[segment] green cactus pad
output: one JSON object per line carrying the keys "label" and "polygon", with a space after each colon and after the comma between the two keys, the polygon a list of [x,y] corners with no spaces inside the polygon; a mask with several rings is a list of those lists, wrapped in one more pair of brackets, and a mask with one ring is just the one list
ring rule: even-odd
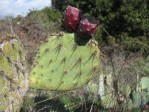
{"label": "green cactus pad", "polygon": [[139,107],[141,104],[141,99],[142,101],[141,97],[142,97],[140,93],[138,92],[133,92],[132,95],[133,99],[133,103],[135,107]]}
{"label": "green cactus pad", "polygon": [[143,89],[148,89],[149,87],[149,78],[147,77],[142,77],[139,82],[139,85],[143,91]]}
{"label": "green cactus pad", "polygon": [[59,37],[60,36],[51,36],[46,43],[45,43],[41,45],[38,53],[35,58],[35,65],[32,70],[30,74],[30,87],[33,88],[39,89],[56,90],[69,90],[77,88],[82,86],[85,84],[97,73],[99,65],[99,50],[95,41],[91,40],[85,44],[80,41],[79,46],[76,42],[76,38],[73,33],[71,34],[64,33],[64,34]]}
{"label": "green cactus pad", "polygon": [[24,96],[28,88],[28,73],[27,64],[25,60],[25,55],[26,53],[21,43],[15,38],[10,38],[6,36],[5,38],[1,38],[0,43],[1,43],[0,46],[0,112],[4,111],[7,112],[19,112],[19,110],[21,106],[23,100],[23,96]]}

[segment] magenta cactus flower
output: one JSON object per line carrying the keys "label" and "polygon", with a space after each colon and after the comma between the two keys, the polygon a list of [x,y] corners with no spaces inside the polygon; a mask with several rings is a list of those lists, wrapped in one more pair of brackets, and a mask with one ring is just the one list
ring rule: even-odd
{"label": "magenta cactus flower", "polygon": [[64,25],[65,29],[69,32],[74,32],[74,31],[77,27],[78,24],[80,20],[80,10],[74,7],[70,6],[68,6],[65,11],[64,20]]}
{"label": "magenta cactus flower", "polygon": [[94,17],[90,16],[84,16],[83,18],[82,16],[80,23],[79,22],[78,33],[79,37],[84,38],[91,38],[94,33],[96,32],[97,28],[97,21]]}

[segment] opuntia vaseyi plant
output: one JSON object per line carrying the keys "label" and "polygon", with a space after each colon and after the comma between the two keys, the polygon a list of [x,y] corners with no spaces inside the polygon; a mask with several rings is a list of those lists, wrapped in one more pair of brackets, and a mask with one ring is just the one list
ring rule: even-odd
{"label": "opuntia vaseyi plant", "polygon": [[[29,86],[35,89],[58,90],[70,90],[75,89],[81,87],[87,83],[88,83],[90,79],[96,75],[99,69],[98,68],[100,63],[99,56],[100,52],[96,41],[92,39],[87,42],[81,41],[78,42],[75,33],[70,34],[64,33],[60,36],[51,36],[46,42],[41,45],[37,54],[34,61],[34,65],[30,73],[29,78],[28,77],[29,72],[27,63],[25,58],[26,56],[26,52],[19,40],[13,36],[8,36],[5,38],[0,38],[0,76],[0,111],[13,112],[19,112],[21,105],[23,101],[23,98],[27,91]],[[73,25],[68,27],[73,31],[77,26],[79,20],[80,12],[77,8],[76,10],[77,16],[72,16],[73,9],[66,11],[66,14],[69,13],[67,20],[73,20],[69,22]],[[66,26],[70,23],[66,24]]]}
{"label": "opuntia vaseyi plant", "polygon": [[97,21],[94,17],[90,16],[83,16],[81,19],[80,23],[79,21],[78,31],[77,31],[80,38],[91,38],[94,33],[96,32],[97,26]]}
{"label": "opuntia vaseyi plant", "polygon": [[85,84],[97,73],[99,65],[99,51],[97,43],[95,41],[91,40],[85,44],[83,43],[85,45],[78,45],[75,41],[75,37],[74,33],[70,34],[66,33],[63,33],[63,36],[59,37],[55,36],[50,37],[47,42],[41,45],[39,51],[36,56],[34,66],[30,74],[30,87],[33,88],[41,89],[54,90],[69,90],[77,88],[82,86]]}
{"label": "opuntia vaseyi plant", "polygon": [[7,112],[19,112],[21,105],[23,101],[23,98],[26,93],[28,89],[28,75],[29,73],[26,60],[25,61],[26,53],[26,52],[22,45],[18,39],[14,38],[14,36],[6,36],[5,38],[1,37],[0,43],[0,112],[4,111]]}
{"label": "opuntia vaseyi plant", "polygon": [[80,19],[80,10],[74,7],[70,6],[68,6],[65,11],[64,18],[64,24],[65,28],[68,32],[72,32],[76,29]]}

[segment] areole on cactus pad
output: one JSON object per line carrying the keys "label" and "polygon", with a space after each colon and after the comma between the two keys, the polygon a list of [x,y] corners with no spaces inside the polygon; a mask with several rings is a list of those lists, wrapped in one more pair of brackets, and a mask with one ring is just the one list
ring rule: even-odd
{"label": "areole on cactus pad", "polygon": [[64,23],[65,29],[69,32],[74,32],[74,31],[77,27],[78,24],[80,20],[80,10],[74,7],[70,6],[68,6],[65,11],[64,18]]}
{"label": "areole on cactus pad", "polygon": [[86,43],[81,43],[77,44],[76,41],[77,40],[74,34],[63,33],[62,37],[52,36],[50,37],[47,42],[41,45],[37,54],[35,58],[35,64],[30,74],[30,87],[33,88],[39,89],[56,90],[69,90],[74,89],[80,87],[84,85],[97,73],[99,69],[98,68],[100,63],[99,58],[99,51],[97,43],[93,40],[91,40],[85,44]]}

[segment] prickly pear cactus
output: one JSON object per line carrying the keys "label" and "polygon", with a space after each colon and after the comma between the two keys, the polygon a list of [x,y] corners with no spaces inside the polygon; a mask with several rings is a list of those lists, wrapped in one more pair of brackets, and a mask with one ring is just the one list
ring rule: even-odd
{"label": "prickly pear cactus", "polygon": [[99,65],[99,50],[95,41],[91,40],[86,43],[82,43],[80,40],[77,44],[76,39],[78,38],[73,35],[75,34],[62,33],[64,34],[59,37],[55,36],[50,37],[46,43],[42,44],[36,57],[35,58],[35,65],[32,70],[30,74],[30,87],[33,88],[41,89],[54,90],[69,90],[77,88],[82,86],[85,84],[97,73]]}
{"label": "prickly pear cactus", "polygon": [[5,38],[0,38],[0,112],[4,111],[7,112],[19,112],[19,110],[23,100],[23,96],[24,96],[28,88],[28,73],[27,64],[25,60],[25,57],[26,53],[21,43],[15,38],[10,36],[6,36]]}
{"label": "prickly pear cactus", "polygon": [[132,97],[133,95],[133,101],[134,105],[138,107],[143,104],[144,106],[144,104],[148,104],[149,100],[149,78],[147,77],[142,77],[138,83],[137,86],[137,91],[133,92]]}
{"label": "prickly pear cactus", "polygon": [[140,90],[145,90],[146,89],[149,93],[149,78],[147,77],[142,77],[139,82],[138,84],[138,88],[142,89]]}
{"label": "prickly pear cactus", "polygon": [[141,104],[141,93],[137,92],[133,92],[132,96],[133,98],[133,102],[136,107],[139,107]]}

